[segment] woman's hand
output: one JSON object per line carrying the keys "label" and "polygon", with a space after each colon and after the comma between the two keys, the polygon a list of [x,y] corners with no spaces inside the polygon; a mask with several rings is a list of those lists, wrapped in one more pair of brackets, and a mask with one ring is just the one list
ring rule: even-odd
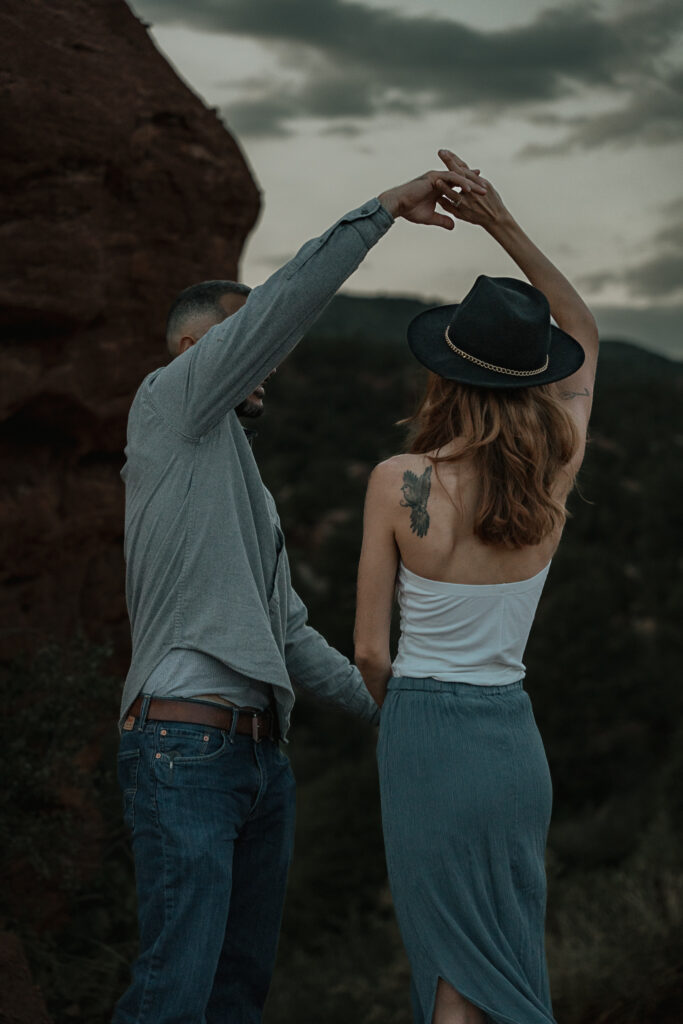
{"label": "woman's hand", "polygon": [[360,672],[367,689],[377,705],[381,708],[386,696],[388,682],[391,677],[391,662],[385,660],[380,657],[366,656],[357,651],[355,658],[355,663]]}
{"label": "woman's hand", "polygon": [[466,167],[444,172],[428,171],[419,177],[405,184],[383,192],[378,197],[381,203],[394,218],[401,217],[413,223],[440,226],[448,230],[454,227],[451,218],[437,212],[435,207],[444,200],[457,201],[460,195],[474,193],[484,196],[488,187],[479,178],[477,173]]}
{"label": "woman's hand", "polygon": [[[478,181],[487,188],[484,194],[474,190],[461,192],[454,198],[451,189],[444,187],[439,202],[442,209],[463,221],[481,226],[487,229],[507,218],[509,214],[500,196],[491,183],[479,176],[479,171],[475,171]],[[465,162],[449,150],[441,149],[439,155],[451,174],[456,171],[464,174],[470,170]]]}

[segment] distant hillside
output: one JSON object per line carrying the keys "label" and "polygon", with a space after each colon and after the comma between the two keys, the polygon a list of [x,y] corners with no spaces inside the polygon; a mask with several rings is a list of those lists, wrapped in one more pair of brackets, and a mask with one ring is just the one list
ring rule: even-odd
{"label": "distant hillside", "polygon": [[414,299],[408,299],[389,297],[369,297],[342,295],[337,295],[316,323],[312,333],[317,337],[343,340],[359,338],[387,341],[404,342],[407,325],[412,318],[433,304]]}
{"label": "distant hillside", "polygon": [[670,358],[649,348],[634,343],[613,338],[604,338],[602,342],[598,367],[598,384],[602,381],[607,374],[623,376],[633,385],[637,386],[642,374],[654,379],[666,377],[668,381],[680,378],[683,373],[683,362]]}
{"label": "distant hillside", "polygon": [[[314,327],[314,337],[344,339],[363,338],[404,343],[407,325],[414,316],[438,303],[411,298],[354,296],[343,294],[335,297]],[[599,308],[596,312],[598,321],[609,325],[608,331],[603,330],[603,341],[629,338],[621,343],[634,348],[640,348],[656,355],[671,348],[672,325],[663,310],[660,319],[662,326],[662,337],[649,336],[647,331],[652,329],[648,321],[658,322],[651,312],[646,318],[643,311],[635,310],[630,314],[622,310],[618,318],[614,310],[606,309],[604,319]],[[671,361],[678,361],[672,353]],[[683,343],[680,351],[683,358]]]}

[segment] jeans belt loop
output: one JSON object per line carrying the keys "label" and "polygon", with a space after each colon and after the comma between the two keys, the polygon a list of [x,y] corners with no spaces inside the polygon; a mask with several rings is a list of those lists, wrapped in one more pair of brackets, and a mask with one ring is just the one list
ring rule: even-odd
{"label": "jeans belt loop", "polygon": [[237,708],[232,710],[232,717],[230,729],[228,735],[228,739],[231,744],[235,743],[234,742],[234,738],[238,722],[239,716],[239,712]]}
{"label": "jeans belt loop", "polygon": [[152,699],[152,695],[148,694],[146,695],[142,694],[142,703],[138,723],[138,731],[143,731],[146,725],[149,708]]}
{"label": "jeans belt loop", "polygon": [[252,737],[255,743],[260,743],[261,739],[258,734],[258,719],[261,712],[252,712]]}

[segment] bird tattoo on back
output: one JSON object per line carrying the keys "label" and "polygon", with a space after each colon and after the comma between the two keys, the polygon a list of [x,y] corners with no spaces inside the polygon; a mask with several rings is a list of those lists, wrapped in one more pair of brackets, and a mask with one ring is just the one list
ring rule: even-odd
{"label": "bird tattoo on back", "polygon": [[430,518],[426,509],[431,487],[431,466],[427,466],[421,477],[409,470],[403,473],[403,483],[401,489],[404,499],[400,502],[401,506],[410,508],[410,525],[412,532],[416,533],[418,537],[424,537],[429,530]]}

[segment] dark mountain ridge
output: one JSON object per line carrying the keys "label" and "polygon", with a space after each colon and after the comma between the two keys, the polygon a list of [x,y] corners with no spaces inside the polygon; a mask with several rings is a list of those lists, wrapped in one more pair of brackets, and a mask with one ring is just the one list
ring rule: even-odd
{"label": "dark mountain ridge", "polygon": [[[407,325],[412,318],[432,306],[440,304],[437,299],[433,301],[389,296],[361,296],[341,294],[335,297],[317,322],[311,333],[315,337],[342,340],[357,338],[404,343]],[[652,350],[658,343],[657,337],[629,338],[609,332],[604,334],[602,339],[605,343],[604,358],[612,358],[611,347],[617,345],[637,349],[669,364],[683,368],[683,361],[671,358]],[[635,318],[638,331],[642,330],[639,318]]]}

